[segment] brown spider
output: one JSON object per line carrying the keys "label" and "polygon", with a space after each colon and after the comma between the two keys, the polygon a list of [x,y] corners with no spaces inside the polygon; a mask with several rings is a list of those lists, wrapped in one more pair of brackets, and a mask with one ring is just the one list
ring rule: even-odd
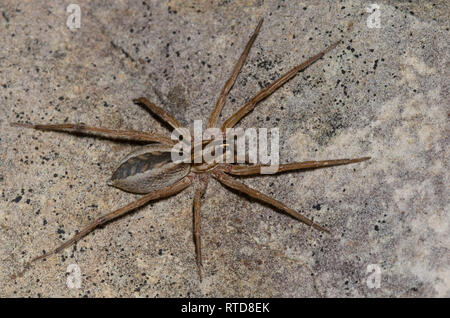
{"label": "brown spider", "polygon": [[[70,239],[55,249],[36,257],[25,265],[25,270],[34,262],[59,252],[79,240],[98,227],[144,205],[150,201],[172,196],[194,184],[195,192],[193,204],[194,222],[194,237],[199,278],[202,279],[201,272],[202,263],[200,229],[200,214],[201,200],[207,188],[208,182],[211,176],[227,187],[236,190],[286,213],[306,224],[324,232],[328,230],[271,197],[260,192],[230,177],[230,175],[239,176],[261,175],[262,164],[248,165],[234,165],[229,163],[207,162],[195,163],[177,163],[172,161],[170,154],[175,141],[163,135],[139,131],[110,129],[79,124],[40,124],[36,125],[20,123],[16,123],[11,125],[41,130],[60,131],[71,133],[94,134],[99,134],[105,137],[148,142],[154,142],[131,153],[122,160],[113,174],[109,184],[128,192],[144,195],[137,200],[112,212],[103,215],[88,225]],[[252,98],[221,125],[221,131],[234,127],[241,119],[254,109],[258,103],[270,95],[298,73],[306,68],[321,58],[329,51],[338,45],[339,40],[305,62],[295,67],[262,90]],[[208,128],[216,127],[220,113],[225,103],[227,95],[233,86],[262,25],[261,19],[223,88],[208,121]],[[297,162],[279,165],[278,172],[333,166],[359,162],[370,159],[368,156],[363,158],[317,161]],[[146,106],[149,110],[174,129],[179,129],[183,127],[171,114],[142,97],[132,102]]]}

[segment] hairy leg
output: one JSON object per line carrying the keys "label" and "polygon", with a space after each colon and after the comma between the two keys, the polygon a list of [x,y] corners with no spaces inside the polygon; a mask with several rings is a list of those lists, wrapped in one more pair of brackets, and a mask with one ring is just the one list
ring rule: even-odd
{"label": "hairy leg", "polygon": [[324,56],[328,52],[339,44],[340,41],[338,41],[328,47],[324,50],[315,55],[305,62],[295,67],[286,73],[278,79],[262,90],[243,106],[237,111],[233,114],[224,122],[222,126],[222,130],[233,127],[246,115],[262,100],[270,95],[299,72],[305,69],[312,64]]}
{"label": "hairy leg", "polygon": [[216,127],[219,116],[222,109],[226,101],[226,97],[233,86],[242,67],[256,38],[263,22],[263,19],[261,19],[258,24],[253,34],[249,40],[245,48],[236,64],[230,77],[225,84],[222,90],[208,121],[208,128]]}
{"label": "hairy leg", "polygon": [[33,259],[25,265],[25,271],[34,262],[57,253],[76,242],[100,226],[106,223],[126,214],[144,205],[150,201],[168,197],[176,194],[183,190],[192,184],[192,176],[188,175],[174,184],[145,195],[133,202],[112,212],[103,215],[95,220],[76,234],[70,239],[53,250],[37,257]]}
{"label": "hairy leg", "polygon": [[[370,159],[370,157],[362,157],[364,158],[348,159],[327,160],[321,161],[313,161],[297,162],[285,164],[280,164],[277,171],[274,173],[279,173],[289,171],[307,169],[327,167],[355,163],[364,161]],[[225,169],[226,172],[232,175],[240,176],[261,175],[261,167],[270,167],[267,165],[256,164],[258,165],[243,165],[239,166],[235,165],[227,165]]]}
{"label": "hairy leg", "polygon": [[96,135],[106,138],[117,139],[123,139],[137,141],[156,142],[167,145],[173,145],[174,141],[164,135],[146,132],[130,130],[125,130],[111,129],[99,127],[88,126],[84,124],[37,124],[37,125],[22,123],[11,123],[12,126],[37,129],[37,130],[50,131],[62,132],[79,134]]}
{"label": "hairy leg", "polygon": [[201,200],[206,190],[209,176],[203,175],[200,180],[199,186],[195,191],[193,207],[194,211],[194,238],[196,250],[196,258],[200,282],[202,279],[201,269],[202,265],[201,242],[201,224],[200,220]]}
{"label": "hairy leg", "polygon": [[232,178],[227,175],[223,172],[219,170],[214,170],[213,174],[214,177],[223,184],[228,187],[239,191],[243,193],[248,195],[253,198],[266,203],[273,207],[285,212],[298,220],[316,229],[324,232],[329,233],[328,230],[319,225],[278,201],[269,196],[262,193]]}
{"label": "hairy leg", "polygon": [[133,102],[137,104],[141,104],[145,106],[162,120],[166,123],[168,124],[175,129],[183,126],[169,113],[160,107],[151,102],[147,99],[145,97],[141,97],[137,99],[134,99]]}

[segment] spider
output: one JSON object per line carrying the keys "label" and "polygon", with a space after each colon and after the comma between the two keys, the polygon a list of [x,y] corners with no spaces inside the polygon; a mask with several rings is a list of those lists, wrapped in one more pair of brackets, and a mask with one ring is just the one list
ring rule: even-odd
{"label": "spider", "polygon": [[[200,219],[201,201],[211,177],[216,179],[224,186],[262,202],[277,210],[281,211],[306,224],[320,231],[330,233],[327,229],[315,223],[279,201],[248,186],[232,177],[260,175],[263,164],[242,164],[238,165],[227,163],[210,162],[192,163],[177,163],[171,160],[170,152],[176,142],[170,138],[160,134],[141,131],[112,129],[88,126],[83,124],[38,124],[14,123],[10,125],[47,131],[53,131],[79,134],[100,135],[104,137],[115,139],[124,139],[149,143],[137,150],[132,152],[121,161],[112,176],[109,184],[122,190],[137,194],[144,194],[139,199],[114,211],[104,214],[79,231],[71,238],[56,248],[34,258],[29,262],[25,264],[25,269],[38,260],[46,258],[59,252],[78,241],[97,228],[130,212],[152,201],[173,196],[191,186],[195,188],[193,203],[193,238],[195,245],[197,269],[200,281],[202,280],[202,265]],[[269,96],[295,75],[320,59],[328,52],[337,46],[341,41],[337,41],[299,65],[293,68],[259,92],[239,109],[223,122],[221,126],[221,131],[234,127],[240,120],[254,109],[261,101]],[[207,126],[212,129],[218,124],[219,116],[225,104],[227,95],[235,83],[237,78],[263,23],[261,19],[245,47],[232,72],[221,92],[210,115]],[[297,162],[280,164],[277,173],[303,169],[310,169],[355,163],[370,159],[370,157],[363,158]],[[175,130],[183,128],[179,121],[169,113],[144,97],[132,101],[145,107]]]}

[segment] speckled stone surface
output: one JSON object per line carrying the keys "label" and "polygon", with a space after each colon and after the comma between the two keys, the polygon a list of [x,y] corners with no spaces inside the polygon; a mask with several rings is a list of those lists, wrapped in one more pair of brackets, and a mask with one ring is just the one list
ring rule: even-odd
{"label": "speckled stone surface", "polygon": [[[77,1],[81,9],[81,28],[71,31],[66,25],[66,6],[46,1],[5,1],[0,3],[0,189],[0,297],[159,297],[210,296],[321,297],[418,297],[450,297],[449,241],[449,46],[448,2],[444,1],[379,2],[380,28],[369,28],[367,7],[375,1],[246,1],[240,4],[230,1]],[[240,123],[240,127],[279,127],[281,162],[371,156],[370,162],[325,169],[248,179],[244,182],[278,199],[330,229],[332,234],[320,234],[289,217],[229,191],[212,180],[203,201],[202,222],[204,280],[198,280],[192,231],[192,188],[170,199],[156,202],[101,228],[63,252],[31,267],[21,278],[10,279],[31,258],[58,245],[99,215],[131,202],[137,197],[105,185],[119,159],[140,145],[9,127],[9,122],[55,123],[73,122],[167,133],[166,129],[144,109],[132,104],[132,99],[143,95],[170,111],[184,124],[207,118],[223,84],[261,16],[266,20],[224,109],[222,119],[282,73],[340,38],[344,42],[320,61],[300,74],[262,103]],[[71,263],[80,266],[82,288],[68,288],[66,270]],[[366,270],[371,263],[381,270],[380,286],[369,284],[374,276]]]}

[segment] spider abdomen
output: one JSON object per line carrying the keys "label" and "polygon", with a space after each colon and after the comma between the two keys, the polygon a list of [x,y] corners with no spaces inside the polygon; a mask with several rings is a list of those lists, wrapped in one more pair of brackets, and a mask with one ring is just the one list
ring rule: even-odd
{"label": "spider abdomen", "polygon": [[144,147],[127,155],[119,164],[112,176],[109,184],[125,191],[135,193],[142,194],[147,193],[169,186],[182,178],[188,174],[190,170],[190,165],[182,163],[174,163],[171,158],[171,147],[158,144],[153,144]]}

